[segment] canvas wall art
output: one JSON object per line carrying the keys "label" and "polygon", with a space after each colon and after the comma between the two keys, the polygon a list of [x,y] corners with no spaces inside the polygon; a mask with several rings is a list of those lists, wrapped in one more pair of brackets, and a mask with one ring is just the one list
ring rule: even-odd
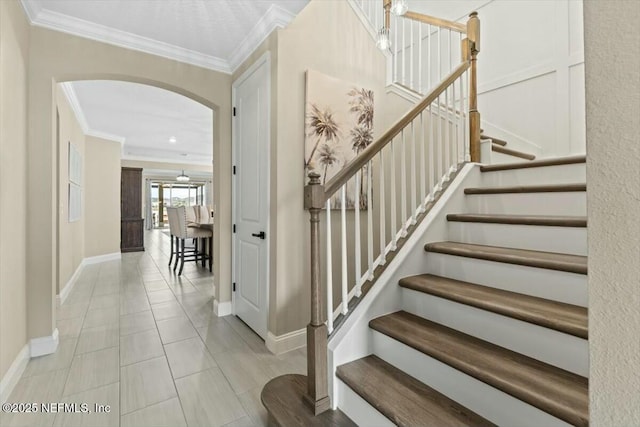
{"label": "canvas wall art", "polygon": [[[305,142],[305,184],[309,172],[314,171],[320,174],[321,183],[326,183],[351,160],[373,142],[374,98],[373,91],[345,81],[331,77],[313,70],[307,70],[306,75]],[[367,174],[366,168],[361,171],[359,187],[352,178],[347,185],[346,194],[346,209],[355,209],[356,191],[360,196],[360,209],[368,209],[366,178]],[[340,191],[331,198],[331,208],[336,209],[341,208]]]}

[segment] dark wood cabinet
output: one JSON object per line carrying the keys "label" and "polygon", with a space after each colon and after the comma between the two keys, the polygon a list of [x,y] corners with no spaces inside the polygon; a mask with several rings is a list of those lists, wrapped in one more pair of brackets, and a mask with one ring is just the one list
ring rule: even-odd
{"label": "dark wood cabinet", "polygon": [[142,207],[142,169],[122,167],[121,172],[121,252],[125,252],[144,251],[144,220],[141,215]]}

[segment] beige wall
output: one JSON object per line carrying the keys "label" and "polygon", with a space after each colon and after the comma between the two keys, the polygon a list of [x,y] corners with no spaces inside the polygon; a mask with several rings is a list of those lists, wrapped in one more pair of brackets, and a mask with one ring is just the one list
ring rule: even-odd
{"label": "beige wall", "polygon": [[149,161],[133,160],[122,159],[120,163],[122,167],[129,167],[147,169],[153,169],[174,170],[178,171],[183,170],[199,171],[212,173],[212,165],[200,165],[177,163],[170,163]]}
{"label": "beige wall", "polygon": [[27,251],[29,259],[39,260],[28,272],[28,336],[33,337],[51,335],[55,324],[55,291],[51,285],[57,275],[55,264],[56,247],[54,215],[58,189],[53,184],[56,175],[55,152],[52,147],[55,120],[53,92],[56,82],[89,79],[113,79],[150,84],[185,95],[213,109],[219,119],[214,130],[213,153],[215,164],[214,194],[217,214],[214,255],[217,272],[216,298],[221,301],[230,301],[230,262],[221,262],[221,255],[230,253],[230,148],[230,94],[231,76],[190,65],[34,26],[31,31],[29,90],[29,113],[28,202],[29,206]]}
{"label": "beige wall", "polygon": [[[60,88],[56,86],[56,109],[59,115],[59,142],[54,139],[53,144],[58,146],[57,152],[58,176],[58,239],[58,276],[56,293],[60,293],[67,285],[70,279],[80,265],[85,255],[84,245],[85,241],[85,220],[87,216],[85,198],[87,187],[85,176],[87,168],[85,152],[85,136],[79,123],[64,93]],[[82,184],[83,202],[81,219],[70,223],[68,216],[69,212],[68,208],[69,194],[69,144],[73,145],[83,159]]]}
{"label": "beige wall", "polygon": [[85,149],[85,180],[86,186],[84,194],[85,206],[85,232],[84,237],[85,257],[90,257],[120,252],[120,159],[121,147],[120,143],[87,135]]}
{"label": "beige wall", "polygon": [[590,425],[616,427],[640,425],[640,222],[638,218],[640,203],[640,67],[640,3],[636,1],[584,1],[585,41],[588,210],[590,387]]}
{"label": "beige wall", "polygon": [[29,28],[20,5],[15,2],[0,1],[0,379],[4,376],[14,359],[27,342],[26,291],[26,259],[27,175],[26,171],[27,153],[27,95]]}
{"label": "beige wall", "polygon": [[275,190],[272,182],[272,204],[277,205],[275,262],[276,278],[275,302],[277,307],[276,319],[270,321],[270,329],[278,336],[304,327],[309,322],[309,273],[308,269],[309,229],[308,215],[303,209],[303,173],[301,165],[304,154],[304,136],[305,70],[312,69],[343,80],[360,84],[374,90],[376,115],[374,126],[375,137],[379,135],[410,107],[409,103],[395,95],[386,94],[386,60],[348,3],[340,1],[313,0],[294,20],[286,29],[280,31],[278,39],[277,112],[277,144],[273,158],[277,163],[275,170]]}

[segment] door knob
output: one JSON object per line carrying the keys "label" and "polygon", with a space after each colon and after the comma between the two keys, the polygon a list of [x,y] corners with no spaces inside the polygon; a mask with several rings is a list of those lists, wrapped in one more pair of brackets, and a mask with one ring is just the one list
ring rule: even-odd
{"label": "door knob", "polygon": [[266,233],[263,231],[262,231],[258,233],[252,233],[252,236],[257,237],[264,240],[266,237]]}

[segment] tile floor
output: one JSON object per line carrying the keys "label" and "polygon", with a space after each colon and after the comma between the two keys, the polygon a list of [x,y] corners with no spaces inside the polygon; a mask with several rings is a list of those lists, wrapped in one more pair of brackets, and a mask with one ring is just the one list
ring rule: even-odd
{"label": "tile floor", "polygon": [[[91,413],[69,412],[26,414],[1,414],[0,426],[146,426],[266,426],[266,412],[259,401],[262,386],[273,377],[287,373],[305,373],[305,350],[301,349],[279,356],[270,353],[260,338],[235,316],[219,318],[212,314],[213,275],[203,268],[188,262],[180,278],[167,267],[170,238],[155,229],[146,235],[146,252],[123,254],[122,260],[86,266],[67,300],[58,310],[59,348],[55,354],[32,359],[8,401],[12,402],[87,403]],[[110,412],[95,412],[95,404],[110,406]]]}

